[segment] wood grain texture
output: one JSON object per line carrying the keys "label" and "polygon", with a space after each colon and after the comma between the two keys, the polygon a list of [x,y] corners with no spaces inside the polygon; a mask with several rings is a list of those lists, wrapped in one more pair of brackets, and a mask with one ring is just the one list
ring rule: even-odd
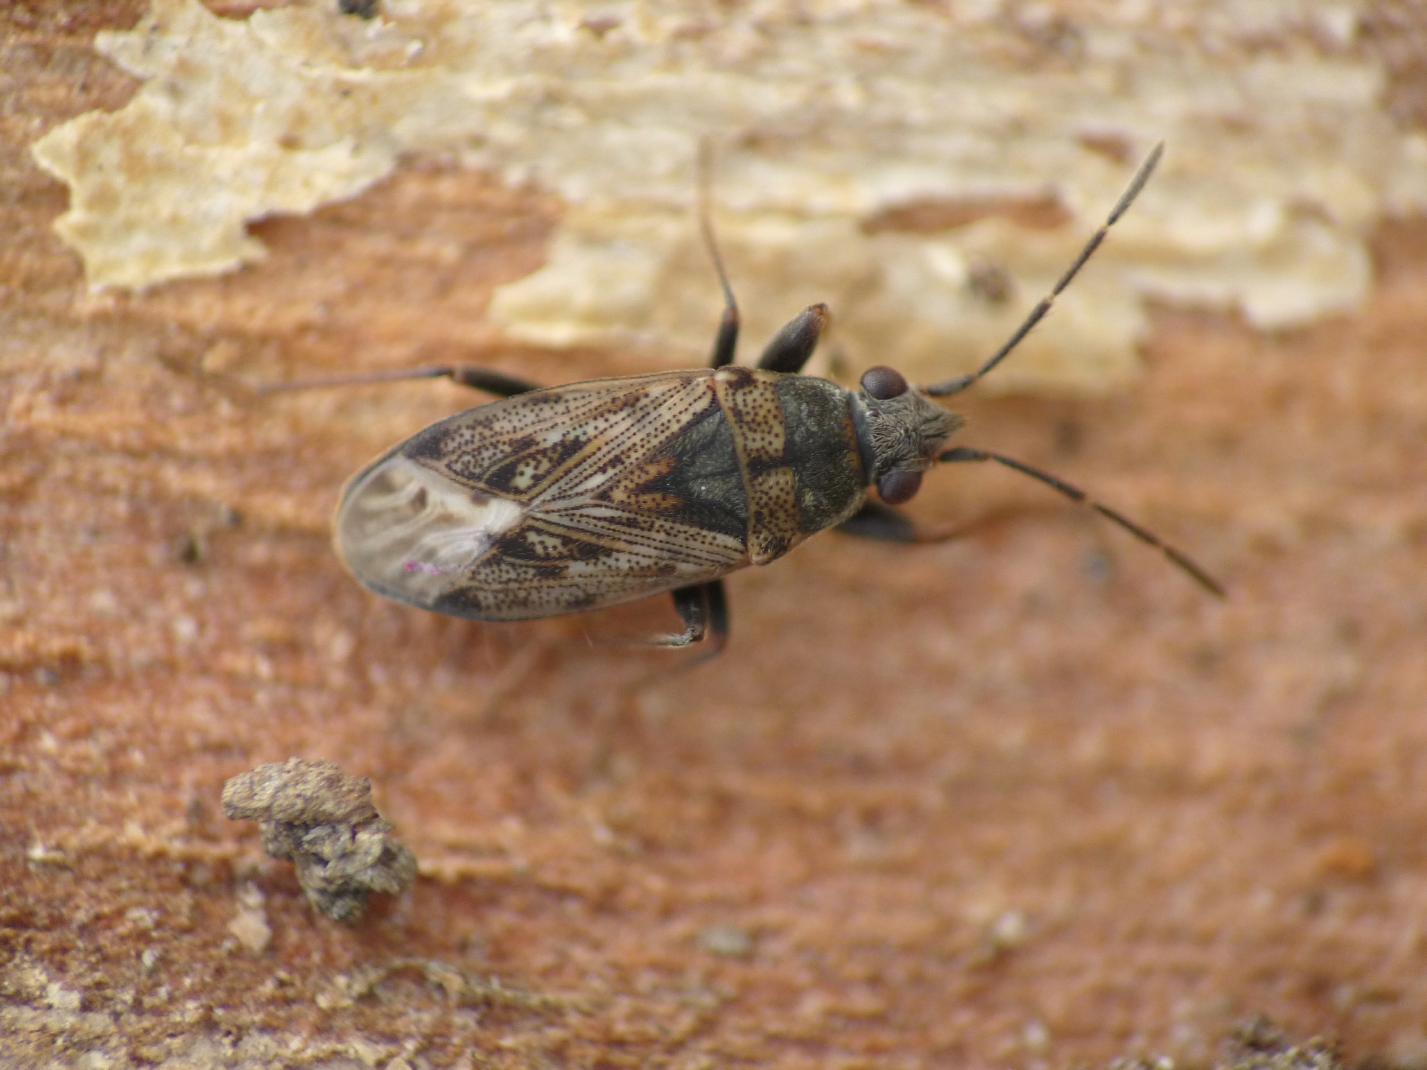
{"label": "wood grain texture", "polygon": [[[1216,606],[1158,560],[1004,472],[934,472],[915,512],[933,525],[978,521],[964,540],[916,550],[819,537],[778,564],[731,580],[736,638],[715,665],[648,678],[679,660],[616,644],[672,624],[663,601],[589,617],[495,626],[444,619],[372,598],[345,575],[329,549],[328,519],[342,481],[379,450],[468,402],[437,383],[259,399],[250,385],[336,371],[471,360],[544,382],[640,371],[630,354],[512,348],[481,321],[490,289],[539,265],[558,202],[422,159],[358,201],[260,226],[271,257],[245,273],[131,296],[88,297],[76,261],[48,231],[65,193],[31,164],[25,145],[64,117],[121,103],[134,86],[90,51],[95,30],[133,22],[134,5],[10,4],[0,16],[0,544],[0,1063],[74,1065],[89,1051],[127,1067],[187,1055],[200,1064],[304,1065],[367,1053],[434,1066],[1031,1066],[1164,1052],[1191,1066],[1209,1061],[1232,1024],[1263,1011],[1295,1035],[1334,1033],[1352,1060],[1375,1054],[1417,1066],[1425,1055],[1427,783],[1427,496],[1427,387],[1421,345],[1427,296],[1427,225],[1404,219],[1376,239],[1377,290],[1364,314],[1308,331],[1265,338],[1228,319],[1162,309],[1138,390],[1099,402],[968,399],[965,441],[1044,463],[1148,521],[1226,575],[1232,598]],[[296,754],[373,778],[379,807],[421,861],[415,889],[348,929],[314,915],[286,867],[263,860],[252,828],[223,820],[218,795],[227,777]],[[257,952],[231,926],[257,911],[272,933]]]}

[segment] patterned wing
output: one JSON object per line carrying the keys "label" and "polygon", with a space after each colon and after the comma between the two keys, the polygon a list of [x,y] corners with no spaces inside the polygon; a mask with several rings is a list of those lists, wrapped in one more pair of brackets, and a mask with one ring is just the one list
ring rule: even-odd
{"label": "patterned wing", "polygon": [[475,619],[504,620],[538,617],[614,604],[720,576],[749,562],[738,524],[708,524],[698,487],[725,485],[738,474],[731,448],[721,484],[717,449],[687,463],[710,474],[695,485],[680,476],[684,443],[701,438],[690,429],[721,427],[723,419],[708,373],[682,372],[586,382],[514,396],[449,418],[416,435],[358,475],[345,492],[336,522],[341,555],[360,581],[380,593],[424,608]]}

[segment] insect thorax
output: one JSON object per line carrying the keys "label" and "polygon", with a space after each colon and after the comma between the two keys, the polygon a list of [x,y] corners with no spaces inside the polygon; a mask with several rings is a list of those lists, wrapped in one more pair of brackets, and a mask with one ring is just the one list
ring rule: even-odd
{"label": "insect thorax", "polygon": [[748,491],[748,553],[752,564],[765,564],[777,558],[810,535],[834,525],[849,516],[863,501],[867,480],[861,461],[848,392],[828,381],[797,375],[785,375],[730,366],[714,374],[715,391],[731,430]]}

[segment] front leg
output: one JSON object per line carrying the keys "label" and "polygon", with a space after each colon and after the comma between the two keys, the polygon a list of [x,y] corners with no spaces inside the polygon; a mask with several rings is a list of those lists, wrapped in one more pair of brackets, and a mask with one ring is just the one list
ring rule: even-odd
{"label": "front leg", "polygon": [[940,540],[919,530],[913,521],[900,512],[882,503],[868,498],[854,515],[839,524],[835,530],[843,534],[875,540],[907,544]]}
{"label": "front leg", "polygon": [[899,511],[873,499],[868,499],[854,514],[835,528],[838,533],[872,540],[904,544],[934,544],[952,541],[971,534],[994,521],[993,515],[988,514],[961,525],[947,529],[929,531]]}
{"label": "front leg", "polygon": [[782,328],[767,345],[757,365],[759,369],[782,373],[799,373],[812,355],[821,334],[829,322],[830,314],[827,305],[819,303],[810,306]]}

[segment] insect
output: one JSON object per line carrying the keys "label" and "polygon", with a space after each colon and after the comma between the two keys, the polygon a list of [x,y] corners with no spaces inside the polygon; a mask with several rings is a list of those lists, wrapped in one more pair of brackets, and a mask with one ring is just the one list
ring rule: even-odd
{"label": "insect", "polygon": [[741,320],[705,208],[699,217],[725,305],[708,368],[593,380],[548,388],[474,366],[445,366],[327,382],[443,377],[502,398],[439,421],[392,448],[352,478],[342,495],[335,522],[335,547],[355,578],[380,595],[428,610],[486,622],[528,619],[592,610],[669,591],[684,628],[653,642],[676,648],[704,642],[710,655],[722,648],[730,631],[723,576],[749,565],[766,565],[825,528],[890,541],[919,541],[911,522],[893,508],[916,495],[926,470],[939,463],[994,462],[1037,480],[1093,510],[1163,554],[1208,592],[1222,596],[1222,588],[1199,565],[1145,528],[1057,477],[1000,453],[948,443],[963,419],[935,402],[969,388],[1000,364],[1042,319],[1139,194],[1162,156],[1162,144],[1147,157],[1103,224],[1006,342],[975,371],[918,389],[889,366],[869,368],[856,391],[801,373],[829,319],[826,305],[810,305],[775,335],[753,369],[733,364]]}

